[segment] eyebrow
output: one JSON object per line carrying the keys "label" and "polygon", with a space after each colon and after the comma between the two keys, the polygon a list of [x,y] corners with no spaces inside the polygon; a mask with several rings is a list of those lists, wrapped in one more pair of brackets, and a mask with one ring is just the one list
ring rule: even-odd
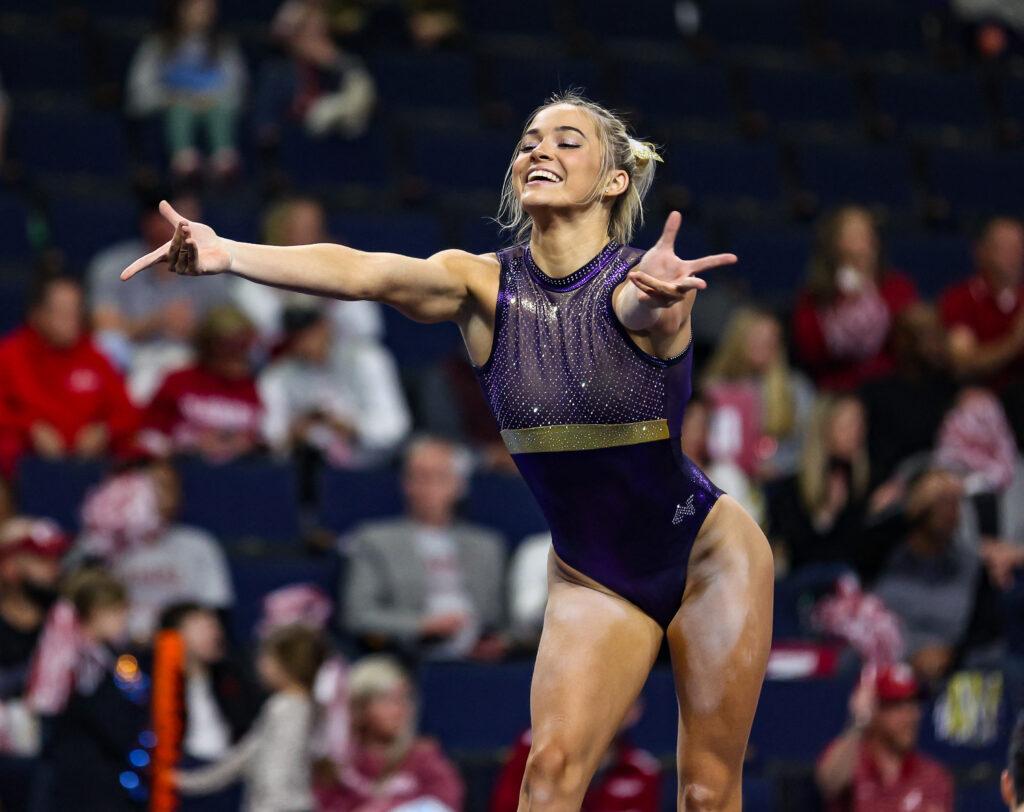
{"label": "eyebrow", "polygon": [[[567,125],[554,127],[554,131],[576,131],[582,138],[587,139],[587,136],[579,129],[575,127]],[[539,128],[532,128],[524,133],[524,136],[531,135],[536,135],[540,133]]]}

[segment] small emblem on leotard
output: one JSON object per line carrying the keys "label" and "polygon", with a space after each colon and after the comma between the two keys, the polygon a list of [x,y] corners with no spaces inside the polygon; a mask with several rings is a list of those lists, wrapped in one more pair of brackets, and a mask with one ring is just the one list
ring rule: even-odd
{"label": "small emblem on leotard", "polygon": [[691,494],[684,504],[677,504],[674,516],[672,521],[673,525],[677,525],[683,522],[686,517],[695,515],[694,496]]}

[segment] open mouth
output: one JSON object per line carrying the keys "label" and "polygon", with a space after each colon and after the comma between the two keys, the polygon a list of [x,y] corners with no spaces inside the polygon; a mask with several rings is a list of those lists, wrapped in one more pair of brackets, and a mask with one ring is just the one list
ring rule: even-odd
{"label": "open mouth", "polygon": [[532,169],[527,176],[527,185],[547,183],[552,184],[562,182],[562,179],[551,171],[543,169]]}

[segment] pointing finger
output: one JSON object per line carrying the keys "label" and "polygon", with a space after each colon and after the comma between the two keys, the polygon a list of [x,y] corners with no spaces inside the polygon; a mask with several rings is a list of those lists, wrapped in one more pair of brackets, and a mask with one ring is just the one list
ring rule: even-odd
{"label": "pointing finger", "polygon": [[736,263],[739,259],[733,254],[723,254],[713,255],[690,261],[687,264],[691,273],[699,273],[713,268]]}
{"label": "pointing finger", "polygon": [[673,249],[679,228],[681,224],[681,214],[677,211],[672,211],[666,220],[662,234],[658,241],[658,244]]}
{"label": "pointing finger", "polygon": [[159,211],[172,225],[177,226],[185,220],[170,204],[167,200],[162,200],[159,205]]}
{"label": "pointing finger", "polygon": [[167,259],[169,250],[171,243],[167,242],[161,247],[140,258],[123,270],[120,276],[120,280],[127,280],[139,272],[156,264]]}

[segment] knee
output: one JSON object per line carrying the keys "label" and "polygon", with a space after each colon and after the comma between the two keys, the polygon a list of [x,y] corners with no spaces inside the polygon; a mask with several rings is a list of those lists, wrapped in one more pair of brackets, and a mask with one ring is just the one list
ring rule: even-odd
{"label": "knee", "polygon": [[688,774],[686,770],[680,777],[679,790],[679,811],[684,812],[730,812],[741,809],[741,783],[739,775],[733,770],[727,769],[725,765],[720,764],[714,766],[706,764],[704,769]]}
{"label": "knee", "polygon": [[547,742],[534,741],[527,761],[524,779],[524,793],[532,802],[540,805],[576,794],[580,789],[584,779],[584,772],[580,757],[563,743],[553,741]]}

